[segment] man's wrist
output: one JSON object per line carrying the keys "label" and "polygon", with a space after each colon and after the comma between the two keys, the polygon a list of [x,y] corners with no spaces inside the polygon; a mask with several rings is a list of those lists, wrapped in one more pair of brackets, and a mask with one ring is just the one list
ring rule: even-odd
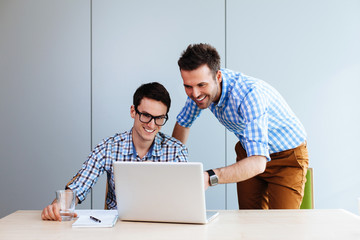
{"label": "man's wrist", "polygon": [[210,169],[206,171],[208,173],[209,177],[209,185],[212,186],[216,186],[218,183],[218,177],[212,169]]}

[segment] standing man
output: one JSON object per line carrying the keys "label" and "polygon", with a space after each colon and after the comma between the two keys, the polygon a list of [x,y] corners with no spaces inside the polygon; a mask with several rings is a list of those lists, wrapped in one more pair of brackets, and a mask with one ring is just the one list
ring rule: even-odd
{"label": "standing man", "polygon": [[[113,136],[106,139],[96,146],[85,162],[82,167],[69,183],[64,187],[67,189],[76,190],[76,203],[80,203],[85,200],[86,196],[101,175],[106,172],[108,188],[106,199],[106,204],[108,209],[116,209],[115,186],[113,172],[113,161],[135,161],[139,162],[143,161],[162,162],[187,162],[188,150],[181,142],[176,139],[159,132],[162,126],[166,123],[171,103],[170,95],[163,85],[154,82],[141,85],[136,91],[133,96],[133,104],[130,108],[130,115],[134,120],[134,124],[130,130],[123,133],[118,133]],[[62,221],[56,199],[52,203],[43,209],[41,216],[43,220],[53,220]]]}
{"label": "standing man", "polygon": [[298,209],[302,201],[308,163],[308,153],[306,143],[306,134],[303,126],[282,97],[276,90],[264,81],[227,69],[220,69],[220,57],[215,48],[207,44],[192,44],[182,54],[178,62],[185,90],[188,97],[184,107],[178,115],[172,136],[186,143],[191,125],[200,114],[203,109],[209,108],[222,125],[235,134],[239,141],[235,147],[237,162],[230,166],[209,170],[204,173],[206,187],[227,183],[237,183],[239,209]]}

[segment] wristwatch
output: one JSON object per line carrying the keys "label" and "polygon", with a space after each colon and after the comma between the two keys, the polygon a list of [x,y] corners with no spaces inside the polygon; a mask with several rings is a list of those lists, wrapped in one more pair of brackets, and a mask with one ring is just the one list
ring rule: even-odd
{"label": "wristwatch", "polygon": [[218,184],[218,177],[212,169],[206,171],[209,175],[209,180],[210,186],[214,186]]}

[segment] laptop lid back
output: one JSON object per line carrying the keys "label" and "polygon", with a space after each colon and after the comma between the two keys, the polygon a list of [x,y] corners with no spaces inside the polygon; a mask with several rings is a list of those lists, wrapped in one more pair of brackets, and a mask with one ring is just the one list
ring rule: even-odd
{"label": "laptop lid back", "polygon": [[206,213],[203,168],[202,163],[195,162],[187,163],[157,162],[114,162],[115,189],[119,216],[120,220],[141,221],[168,222],[191,223],[206,223]]}

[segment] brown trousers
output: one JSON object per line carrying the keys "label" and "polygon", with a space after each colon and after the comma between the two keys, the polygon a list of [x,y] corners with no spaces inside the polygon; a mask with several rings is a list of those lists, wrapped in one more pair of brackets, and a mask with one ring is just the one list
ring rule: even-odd
{"label": "brown trousers", "polygon": [[[237,191],[238,195],[239,209],[299,209],[302,201],[306,179],[306,174],[308,166],[308,150],[307,150],[306,142],[296,148],[276,153],[270,155],[271,159],[267,164],[265,172],[247,180],[237,183]],[[239,141],[235,146],[235,150],[237,155],[237,161],[240,161],[248,156]]]}

